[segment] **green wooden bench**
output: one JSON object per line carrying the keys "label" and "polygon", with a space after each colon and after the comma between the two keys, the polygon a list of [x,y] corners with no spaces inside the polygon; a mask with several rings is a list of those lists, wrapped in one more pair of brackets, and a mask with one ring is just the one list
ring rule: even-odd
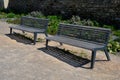
{"label": "green wooden bench", "polygon": [[44,33],[47,37],[47,32],[46,32],[49,20],[47,19],[43,19],[32,17],[23,16],[22,18],[21,16],[21,21],[20,25],[14,26],[9,26],[10,30],[10,34],[12,34],[12,29],[15,29],[20,30],[24,32],[26,31],[27,32],[33,33],[34,35],[34,44],[36,44],[37,34],[40,33]]}
{"label": "green wooden bench", "polygon": [[48,43],[50,40],[55,41],[62,43],[68,44],[74,46],[87,49],[92,51],[91,60],[91,64],[90,68],[93,68],[94,66],[96,54],[97,49],[98,50],[103,50],[105,53],[108,61],[109,59],[110,61],[109,53],[108,55],[107,49],[108,39],[109,41],[111,30],[109,29],[102,28],[87,26],[76,25],[70,24],[60,24],[58,30],[57,35],[50,37],[46,37],[46,48],[48,47]]}

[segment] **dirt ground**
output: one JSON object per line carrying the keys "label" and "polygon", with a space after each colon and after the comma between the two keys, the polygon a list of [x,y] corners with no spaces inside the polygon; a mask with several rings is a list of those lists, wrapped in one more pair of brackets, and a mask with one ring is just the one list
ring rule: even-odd
{"label": "dirt ground", "polygon": [[[95,64],[94,69],[89,69],[90,65],[91,51],[67,45],[60,46],[59,43],[51,41],[49,44],[51,46],[47,49],[45,49],[45,40],[39,42],[38,41],[36,45],[32,45],[30,40],[24,39],[26,38],[21,38],[15,35],[9,35],[9,26],[12,24],[8,24],[4,22],[0,22],[0,80],[120,80],[120,57],[110,54],[111,60],[112,61],[106,61],[106,58],[104,53],[100,51],[97,52],[96,60]],[[40,34],[38,37],[43,39],[46,37],[45,36]],[[79,55],[83,57],[78,57],[72,54],[74,54]],[[69,53],[67,52],[62,49],[68,50],[71,52]],[[16,32],[21,33],[20,31],[15,30]],[[32,36],[32,34],[27,34],[30,36]]]}

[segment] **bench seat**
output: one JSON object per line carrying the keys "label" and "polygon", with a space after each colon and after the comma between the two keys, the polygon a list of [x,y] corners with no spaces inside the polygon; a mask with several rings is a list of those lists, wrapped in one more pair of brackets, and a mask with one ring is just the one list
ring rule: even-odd
{"label": "bench seat", "polygon": [[51,40],[56,41],[62,43],[68,44],[74,46],[84,48],[90,50],[95,50],[104,48],[104,45],[102,44],[96,44],[91,42],[87,42],[83,40],[77,40],[70,38],[59,36],[54,36],[52,37],[46,37],[47,40]]}

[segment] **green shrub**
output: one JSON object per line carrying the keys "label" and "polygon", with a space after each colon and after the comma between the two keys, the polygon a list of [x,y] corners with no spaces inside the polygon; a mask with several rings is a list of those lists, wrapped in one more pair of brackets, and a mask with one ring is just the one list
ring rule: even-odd
{"label": "green shrub", "polygon": [[5,18],[20,18],[21,16],[25,16],[25,14],[16,14],[11,12],[11,13],[0,12],[0,19]]}
{"label": "green shrub", "polygon": [[99,27],[100,27],[100,24],[96,21],[94,19],[93,24],[94,22],[94,26]]}
{"label": "green shrub", "polygon": [[94,21],[93,23],[93,21],[89,19],[87,21],[86,19],[80,20],[82,19],[78,16],[74,16],[73,14],[72,18],[68,21],[70,24],[75,24],[87,26],[96,26],[97,25],[98,27],[98,23]]}
{"label": "green shrub", "polygon": [[28,14],[28,16],[30,16],[40,18],[46,18],[41,12],[37,11],[34,11]]}
{"label": "green shrub", "polygon": [[8,19],[7,22],[9,23],[16,24],[20,24],[20,18],[16,18],[14,19]]}
{"label": "green shrub", "polygon": [[112,33],[120,38],[120,30],[117,30]]}
{"label": "green shrub", "polygon": [[88,19],[89,20],[82,20],[82,25],[87,26],[94,26],[94,25],[93,21],[92,21]]}
{"label": "green shrub", "polygon": [[116,41],[110,41],[108,45],[108,51],[113,54],[117,54],[115,53],[120,52],[120,43]]}
{"label": "green shrub", "polygon": [[13,13],[8,13],[7,16],[7,18],[14,18],[16,15]]}
{"label": "green shrub", "polygon": [[112,31],[115,30],[115,27],[110,25],[103,25],[103,28],[108,28],[112,30]]}
{"label": "green shrub", "polygon": [[72,16],[72,17],[69,21],[70,24],[77,24],[81,25],[81,20],[79,16]]}
{"label": "green shrub", "polygon": [[0,19],[5,18],[6,18],[6,13],[2,12],[0,12]]}
{"label": "green shrub", "polygon": [[58,29],[59,24],[61,20],[61,17],[53,16],[48,16],[47,18],[50,20],[48,28],[48,33],[52,35],[55,35]]}

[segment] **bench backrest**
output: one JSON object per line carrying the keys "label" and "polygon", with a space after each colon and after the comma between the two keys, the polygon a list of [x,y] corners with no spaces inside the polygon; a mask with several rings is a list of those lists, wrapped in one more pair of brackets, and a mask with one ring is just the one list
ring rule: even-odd
{"label": "bench backrest", "polygon": [[109,29],[95,27],[87,26],[76,25],[70,24],[60,24],[59,26],[57,35],[71,38],[79,40],[83,40],[89,42],[91,42],[99,44],[105,44],[105,46],[108,42],[110,36],[111,30]]}
{"label": "bench backrest", "polygon": [[24,25],[28,27],[38,28],[42,29],[46,29],[48,25],[49,20],[47,19],[36,18],[34,17],[23,16],[22,18],[21,16],[21,25]]}

